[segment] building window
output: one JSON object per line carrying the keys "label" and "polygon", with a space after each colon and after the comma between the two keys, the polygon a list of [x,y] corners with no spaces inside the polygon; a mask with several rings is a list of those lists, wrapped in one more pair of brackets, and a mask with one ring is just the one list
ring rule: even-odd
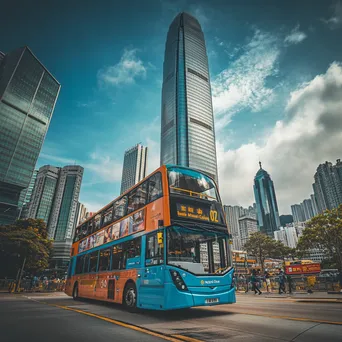
{"label": "building window", "polygon": [[187,68],[188,72],[189,72],[195,75],[205,81],[208,82],[208,78],[206,78],[206,77],[202,75],[198,72],[190,68]]}

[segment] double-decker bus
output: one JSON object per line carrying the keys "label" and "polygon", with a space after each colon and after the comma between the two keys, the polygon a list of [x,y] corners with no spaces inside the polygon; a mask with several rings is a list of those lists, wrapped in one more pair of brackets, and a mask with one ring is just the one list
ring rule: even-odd
{"label": "double-decker bus", "polygon": [[75,237],[72,247],[65,292],[75,298],[82,297],[123,304],[129,309],[143,308],[148,309],[165,310],[231,303],[236,302],[234,286],[232,284],[233,269],[231,263],[229,235],[219,194],[214,181],[206,175],[198,171],[184,167],[164,165],[99,211],[93,216],[76,228]]}

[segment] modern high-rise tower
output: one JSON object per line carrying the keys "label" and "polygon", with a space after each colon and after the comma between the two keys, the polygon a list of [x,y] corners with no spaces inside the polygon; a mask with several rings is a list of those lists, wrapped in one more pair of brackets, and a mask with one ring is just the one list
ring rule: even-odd
{"label": "modern high-rise tower", "polygon": [[122,175],[121,188],[121,194],[142,180],[146,176],[147,160],[147,147],[142,146],[141,144],[137,144],[137,145],[125,151],[123,167]]}
{"label": "modern high-rise tower", "polygon": [[18,203],[20,195],[23,189],[28,188],[44,139],[48,129],[60,88],[60,84],[39,61],[33,54],[28,47],[23,47],[6,54],[0,54],[0,224],[12,223],[18,216]]}
{"label": "modern high-rise tower", "polygon": [[64,268],[68,263],[70,256],[70,250],[71,246],[77,219],[77,210],[80,191],[84,168],[77,165],[64,166],[63,168],[46,165],[39,169],[32,196],[30,205],[29,216],[31,218],[43,219],[47,224],[48,238],[54,240],[53,245],[52,257],[51,259],[53,267],[59,267]]}
{"label": "modern high-rise tower", "polygon": [[186,13],[179,13],[170,25],[167,37],[163,69],[162,103],[161,114],[161,164],[176,164],[201,170],[218,181],[213,110],[207,56],[204,36],[200,25],[196,18]]}
{"label": "modern high-rise tower", "polygon": [[257,211],[258,223],[260,231],[266,234],[272,238],[274,237],[274,231],[279,229],[280,225],[279,213],[277,203],[275,191],[273,182],[269,174],[262,167],[260,162],[260,168],[257,173],[254,180],[254,190],[255,198],[257,206]]}

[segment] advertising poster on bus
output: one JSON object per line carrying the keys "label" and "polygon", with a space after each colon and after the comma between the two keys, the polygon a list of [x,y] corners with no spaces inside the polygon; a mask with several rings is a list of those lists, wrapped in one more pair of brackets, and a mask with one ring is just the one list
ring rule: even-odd
{"label": "advertising poster on bus", "polygon": [[133,233],[144,230],[145,228],[144,211],[145,210],[141,210],[133,215]]}
{"label": "advertising poster on bus", "polygon": [[81,241],[79,245],[79,253],[83,252],[86,248],[87,240],[86,238],[85,240]]}
{"label": "advertising poster on bus", "polygon": [[98,232],[97,232],[95,236],[94,247],[96,247],[102,245],[104,242],[104,232],[103,230]]}
{"label": "advertising poster on bus", "polygon": [[133,220],[132,216],[126,218],[120,222],[120,238],[128,235],[132,233],[132,226]]}

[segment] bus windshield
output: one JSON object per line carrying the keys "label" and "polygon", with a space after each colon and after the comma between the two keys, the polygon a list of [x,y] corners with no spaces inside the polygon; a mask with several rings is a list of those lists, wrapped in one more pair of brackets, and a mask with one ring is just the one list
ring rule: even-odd
{"label": "bus windshield", "polygon": [[168,174],[170,193],[179,194],[206,199],[212,201],[219,201],[218,197],[215,183],[207,176],[197,171],[174,167],[169,169]]}
{"label": "bus windshield", "polygon": [[181,268],[197,275],[207,274],[216,274],[225,272],[228,268],[227,242],[228,243],[226,234],[205,231],[178,227],[170,227],[167,231],[167,263]]}

